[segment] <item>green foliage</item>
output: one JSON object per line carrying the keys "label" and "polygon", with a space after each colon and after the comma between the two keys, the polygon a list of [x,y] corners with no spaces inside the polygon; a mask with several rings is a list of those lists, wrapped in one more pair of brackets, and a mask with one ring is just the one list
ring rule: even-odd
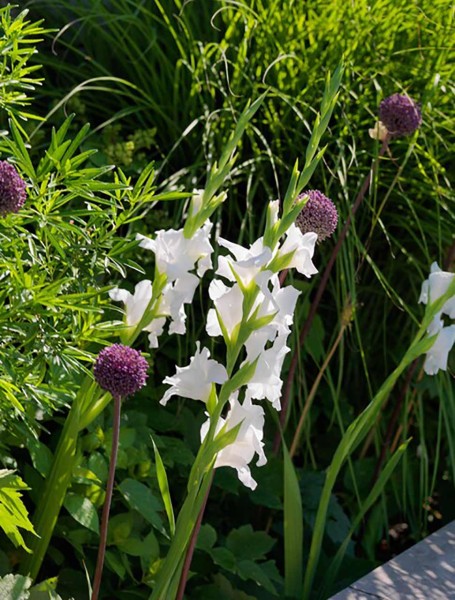
{"label": "green foliage", "polygon": [[28,549],[18,528],[34,533],[33,525],[28,518],[26,507],[21,499],[21,491],[28,489],[27,485],[12,470],[0,469],[0,526],[13,543],[15,547],[21,547],[28,551]]}
{"label": "green foliage", "polygon": [[31,104],[30,92],[34,91],[37,85],[41,85],[43,80],[36,77],[35,73],[41,66],[28,63],[36,50],[36,44],[42,40],[44,35],[50,31],[41,27],[43,20],[33,22],[26,20],[28,10],[24,10],[13,19],[11,4],[0,8],[0,54],[2,58],[0,62],[0,114],[4,117],[3,111],[13,120],[17,127],[22,127],[19,123],[27,118],[38,118],[24,110]]}
{"label": "green foliage", "polygon": [[[212,3],[117,0],[76,3],[38,0],[28,3],[34,24],[25,13],[1,7],[0,106],[3,110],[0,158],[14,163],[28,184],[28,199],[22,212],[0,220],[0,404],[1,460],[7,469],[17,469],[31,489],[27,506],[32,510],[42,495],[64,419],[99,348],[119,336],[120,312],[109,304],[106,291],[127,276],[129,290],[137,278],[153,276],[153,258],[139,257],[134,235],[181,223],[183,203],[154,204],[158,200],[183,199],[209,177],[213,195],[228,181],[228,200],[218,210],[218,230],[227,238],[248,246],[263,228],[268,199],[292,197],[297,178],[286,195],[296,156],[307,156],[312,188],[320,188],[336,202],[343,223],[379,149],[367,132],[374,124],[380,99],[403,90],[422,103],[424,123],[416,138],[395,140],[374,169],[372,183],[338,257],[316,319],[303,348],[293,342],[299,361],[291,397],[291,411],[283,438],[289,444],[313,383],[319,383],[294,462],[272,458],[273,425],[266,430],[268,465],[254,472],[259,488],[248,495],[227,468],[216,474],[191,570],[187,598],[262,599],[299,595],[303,572],[324,597],[336,591],[324,574],[339,569],[338,584],[346,585],[378,559],[378,547],[396,521],[409,526],[406,542],[455,517],[449,502],[455,478],[454,392],[449,373],[436,379],[402,376],[393,395],[357,429],[356,420],[400,361],[423,311],[416,306],[421,283],[434,259],[450,270],[453,259],[454,192],[448,173],[453,142],[454,107],[448,92],[453,86],[453,8],[447,0],[330,2],[263,0]],[[200,443],[201,407],[178,401],[166,410],[158,406],[163,378],[188,356],[201,336],[200,311],[207,307],[206,288],[201,289],[201,307],[193,306],[188,339],[163,339],[147,391],[125,404],[104,584],[105,598],[148,599],[173,533],[173,513],[185,498],[187,477]],[[86,598],[83,564],[93,573],[97,540],[97,516],[103,503],[111,434],[107,399],[98,399],[63,431],[71,433],[73,460],[61,466],[68,474],[69,492],[44,563],[43,577],[59,572],[58,593]],[[314,144],[326,123],[315,115],[327,73],[333,72],[343,55],[346,65],[338,104],[324,107],[333,114],[325,139],[325,154],[314,154]],[[24,598],[59,598],[50,585],[34,589],[24,576],[5,576],[0,585],[17,587]],[[216,164],[221,149],[245,125],[239,118],[248,100],[260,98],[234,158],[230,151]],[[333,344],[347,299],[354,307],[353,319],[320,381],[317,377]],[[14,539],[1,538],[0,573],[6,573],[22,540],[18,522]],[[318,278],[293,282],[303,292],[295,329],[305,321]],[[322,273],[334,245],[318,245],[315,262]],[[25,120],[28,111],[48,116],[37,128]],[[387,432],[395,407],[404,398],[393,432]],[[40,89],[36,61],[43,64],[47,84]],[[303,556],[292,544],[292,532],[303,537]],[[18,487],[13,489],[23,522],[27,522]],[[383,466],[375,483],[372,478],[384,449]],[[45,37],[41,52],[35,59],[35,42]],[[57,35],[41,27],[43,16],[47,27],[61,29]],[[30,108],[32,92],[39,100]]]}

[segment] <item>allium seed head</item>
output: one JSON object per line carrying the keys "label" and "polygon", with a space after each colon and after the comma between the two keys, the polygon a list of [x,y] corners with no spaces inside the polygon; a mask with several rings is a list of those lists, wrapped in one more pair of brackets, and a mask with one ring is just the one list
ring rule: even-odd
{"label": "allium seed head", "polygon": [[306,195],[310,197],[296,220],[296,224],[304,234],[310,232],[315,232],[318,236],[318,241],[321,241],[331,236],[334,232],[337,226],[338,218],[337,210],[333,202],[321,192],[317,190],[310,190],[300,195],[299,199]]}
{"label": "allium seed head", "polygon": [[123,398],[136,392],[145,385],[147,374],[148,364],[146,360],[140,352],[130,347],[119,344],[113,344],[113,345],[103,349],[99,354],[94,366],[94,375],[97,382],[102,388],[108,391],[114,396]]}
{"label": "allium seed head", "polygon": [[11,212],[16,213],[24,205],[26,197],[26,185],[22,178],[19,175],[13,165],[6,161],[0,161],[0,216],[4,216]]}
{"label": "allium seed head", "polygon": [[379,119],[386,127],[391,137],[396,137],[410,135],[416,131],[422,122],[421,110],[419,104],[404,94],[395,93],[381,101],[379,109]]}

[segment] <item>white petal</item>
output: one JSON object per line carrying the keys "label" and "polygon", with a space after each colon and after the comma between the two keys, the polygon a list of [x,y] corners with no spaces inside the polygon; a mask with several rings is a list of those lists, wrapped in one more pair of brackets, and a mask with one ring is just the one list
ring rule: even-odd
{"label": "white petal", "polygon": [[143,329],[149,333],[148,337],[151,348],[158,348],[158,337],[162,334],[166,319],[165,317],[160,317],[154,319],[148,326]]}
{"label": "white petal", "polygon": [[285,356],[290,350],[286,345],[287,336],[278,336],[275,341],[272,347],[262,352],[257,363],[256,369],[254,374],[247,386],[247,397],[258,399],[268,399],[276,410],[280,410],[280,402],[282,385],[283,383],[280,377],[281,371]]}
{"label": "white petal", "polygon": [[285,240],[278,252],[278,256],[283,256],[289,253],[294,252],[292,257],[286,267],[289,268],[296,268],[298,272],[308,277],[318,272],[311,260],[314,253],[315,244],[317,240],[317,234],[312,232],[302,234],[299,228],[292,224],[287,232]]}
{"label": "white petal", "polygon": [[231,281],[236,281],[234,273],[240,278],[245,286],[249,285],[260,274],[263,269],[270,261],[272,257],[272,252],[270,248],[263,246],[262,238],[260,238],[248,249],[219,237],[219,245],[227,248],[230,253],[234,255],[235,259],[230,256],[219,256],[217,274]]}
{"label": "white petal", "polygon": [[116,287],[109,291],[108,293],[111,299],[115,301],[120,301],[125,303],[127,299],[132,295],[129,291]]}
{"label": "white petal", "polygon": [[213,250],[209,240],[209,237],[212,226],[211,222],[207,220],[203,227],[198,230],[192,238],[184,238],[183,229],[177,230],[161,230],[157,231],[155,241],[138,234],[135,238],[141,240],[140,246],[152,250],[155,254],[157,266],[159,272],[167,275],[168,281],[172,282],[192,270],[196,268],[199,276],[203,275],[207,269],[211,267],[211,254]]}
{"label": "white petal", "polygon": [[439,370],[447,370],[448,355],[455,342],[455,324],[447,327],[443,327],[438,334],[436,339],[433,345],[427,353],[424,365],[424,370],[427,374],[432,375],[436,374]]}
{"label": "white petal", "polygon": [[116,301],[122,301],[125,303],[126,315],[126,324],[129,326],[135,326],[141,320],[148,305],[152,297],[152,282],[149,280],[144,280],[136,284],[134,294],[132,294],[126,290],[116,288],[110,291],[110,297]]}
{"label": "white petal", "polygon": [[141,234],[137,233],[136,236],[136,240],[141,240],[139,246],[140,247],[150,250],[154,252],[156,248],[156,244],[155,240],[152,239],[145,236]]}
{"label": "white petal", "polygon": [[[240,482],[254,490],[257,484],[251,475],[249,464],[257,453],[258,457],[257,466],[263,466],[267,461],[263,448],[263,442],[264,410],[259,406],[252,404],[250,399],[245,399],[243,406],[237,401],[238,393],[231,395],[230,402],[230,409],[225,419],[220,419],[216,429],[217,433],[225,424],[228,431],[241,423],[236,441],[225,447],[218,453],[215,463],[215,468],[226,466],[236,469]],[[205,421],[201,429],[201,439],[203,440],[207,434],[209,427],[209,421]]]}
{"label": "white petal", "polygon": [[[209,295],[214,300],[214,304],[224,327],[226,328],[229,336],[231,336],[234,328],[239,324],[242,318],[243,302],[243,295],[237,283],[230,288],[226,286],[218,280],[213,280],[209,287]],[[212,308],[208,315],[206,330],[209,335],[214,336],[221,334],[221,329],[219,325],[217,313]]]}
{"label": "white petal", "polygon": [[209,350],[205,347],[200,352],[200,343],[196,341],[197,347],[195,355],[191,358],[188,367],[176,367],[176,375],[172,377],[166,377],[163,383],[172,385],[165,393],[160,402],[164,406],[173,395],[207,402],[211,392],[213,383],[222,384],[229,378],[224,366],[214,360],[209,360],[210,354]]}
{"label": "white petal", "polygon": [[[429,278],[423,282],[419,301],[425,304],[432,303],[443,295],[448,291],[449,286],[455,278],[455,274],[453,273],[442,271],[436,262],[431,265]],[[441,312],[447,315],[451,318],[455,318],[455,295],[443,305]]]}

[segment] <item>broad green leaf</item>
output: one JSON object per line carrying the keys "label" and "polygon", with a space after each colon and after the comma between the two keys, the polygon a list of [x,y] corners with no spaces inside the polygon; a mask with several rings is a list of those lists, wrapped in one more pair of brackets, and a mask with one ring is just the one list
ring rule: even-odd
{"label": "broad green leaf", "polygon": [[34,437],[30,435],[26,440],[26,445],[29,451],[34,468],[45,478],[49,473],[51,468],[53,457],[52,453],[47,446],[46,446]]}
{"label": "broad green leaf", "polygon": [[148,487],[138,481],[131,479],[126,479],[120,484],[118,488],[129,506],[140,513],[146,520],[162,533],[166,535],[162,519],[158,512],[162,508],[159,502]]}
{"label": "broad green leaf", "polygon": [[209,552],[213,547],[216,542],[217,538],[217,534],[215,529],[211,525],[207,524],[203,524],[200,529],[197,540],[197,548]]}
{"label": "broad green leaf", "polygon": [[251,525],[246,525],[230,532],[226,541],[226,547],[233,552],[238,560],[245,559],[254,560],[263,558],[275,543],[275,540],[263,531],[254,531]]}
{"label": "broad green leaf", "polygon": [[263,566],[263,564],[259,564],[251,560],[243,560],[238,563],[238,567],[237,574],[245,580],[253,580],[258,586],[262,587],[270,593],[274,595],[277,595],[276,589]]}
{"label": "broad green leaf", "polygon": [[99,521],[97,512],[95,507],[89,499],[75,494],[70,493],[65,497],[64,506],[76,521],[88,529],[96,533],[99,533]]}

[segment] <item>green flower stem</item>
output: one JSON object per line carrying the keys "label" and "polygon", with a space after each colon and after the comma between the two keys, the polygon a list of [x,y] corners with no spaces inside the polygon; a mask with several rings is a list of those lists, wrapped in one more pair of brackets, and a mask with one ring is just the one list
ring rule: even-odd
{"label": "green flower stem", "polygon": [[[177,519],[175,534],[164,563],[161,569],[150,600],[175,600],[175,591],[179,583],[185,556],[199,515],[211,482],[212,468],[209,464],[201,475],[200,468],[190,479],[189,486],[189,492]],[[194,464],[201,463],[205,453],[200,451]],[[200,464],[198,468],[204,465]]]}
{"label": "green flower stem", "polygon": [[91,600],[98,600],[104,563],[107,538],[109,516],[112,498],[118,450],[120,427],[121,405],[121,396],[114,396],[114,407],[113,430],[111,453],[109,467],[108,479],[106,489],[106,495],[103,507],[100,532],[100,539]]}
{"label": "green flower stem", "polygon": [[29,545],[32,553],[26,557],[20,569],[22,574],[30,576],[34,581],[38,575],[43,561],[71,480],[77,456],[77,447],[79,432],[92,422],[106,406],[111,398],[110,394],[101,394],[100,388],[89,375],[84,380],[67,416],[54,456],[53,462],[49,473],[33,519],[35,530],[39,537],[32,538]]}
{"label": "green flower stem", "polygon": [[54,457],[50,473],[45,484],[44,492],[39,501],[33,521],[35,530],[39,537],[33,538],[30,544],[31,554],[27,556],[21,567],[21,572],[35,580],[38,574],[49,544],[60,510],[65,498],[66,492],[72,477],[72,473],[76,458],[80,416],[79,405],[76,399],[67,417]]}

